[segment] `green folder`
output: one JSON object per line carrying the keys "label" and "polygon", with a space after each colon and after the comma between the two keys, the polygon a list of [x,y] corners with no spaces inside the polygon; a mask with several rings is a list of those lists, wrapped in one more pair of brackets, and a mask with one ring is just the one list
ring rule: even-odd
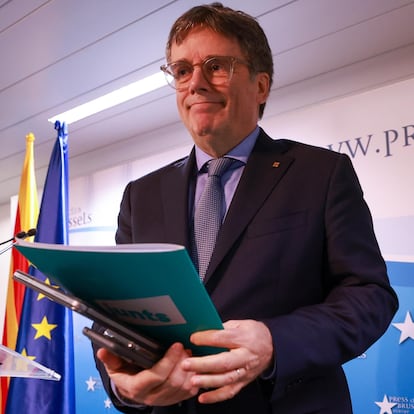
{"label": "green folder", "polygon": [[127,244],[112,246],[76,246],[40,243],[18,240],[13,246],[20,252],[39,270],[66,291],[95,307],[102,309],[112,317],[148,336],[158,340],[167,346],[177,341],[183,343],[185,347],[192,349],[195,355],[222,351],[218,348],[196,347],[188,341],[193,332],[211,329],[223,329],[222,322],[201,281],[186,250],[183,246],[171,244]]}

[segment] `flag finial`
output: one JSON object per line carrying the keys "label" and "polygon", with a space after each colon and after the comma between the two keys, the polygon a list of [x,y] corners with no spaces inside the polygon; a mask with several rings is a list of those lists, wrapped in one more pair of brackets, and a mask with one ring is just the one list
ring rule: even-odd
{"label": "flag finial", "polygon": [[57,121],[59,120],[55,121],[54,128],[57,132],[58,130],[58,136],[63,137],[68,135],[68,131],[67,124],[64,122]]}
{"label": "flag finial", "polygon": [[26,141],[27,143],[32,142],[36,141],[35,140],[35,137],[33,133],[30,133],[26,135]]}

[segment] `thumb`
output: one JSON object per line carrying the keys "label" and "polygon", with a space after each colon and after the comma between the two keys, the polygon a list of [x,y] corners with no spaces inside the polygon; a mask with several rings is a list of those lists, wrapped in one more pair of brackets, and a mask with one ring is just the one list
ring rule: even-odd
{"label": "thumb", "polygon": [[96,354],[97,358],[103,363],[108,373],[109,374],[117,372],[134,373],[141,371],[139,367],[133,364],[127,362],[104,348],[100,348]]}

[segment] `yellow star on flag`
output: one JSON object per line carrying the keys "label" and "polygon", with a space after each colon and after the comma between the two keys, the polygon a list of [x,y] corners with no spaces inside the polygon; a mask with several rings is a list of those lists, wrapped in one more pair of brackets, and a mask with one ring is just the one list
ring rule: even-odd
{"label": "yellow star on flag", "polygon": [[[46,278],[44,282],[45,284],[49,285],[54,288],[57,289],[60,287],[57,285],[52,285],[49,278]],[[39,301],[44,298],[45,298],[45,295],[41,293],[39,293],[37,297],[37,301]]]}
{"label": "yellow star on flag", "polygon": [[29,356],[28,357],[26,348],[24,348],[21,353],[22,356],[27,357],[23,359],[17,358],[15,360],[15,369],[19,371],[23,372],[27,371],[28,367],[28,363],[27,359],[34,360],[35,360],[35,357],[33,356]]}
{"label": "yellow star on flag", "polygon": [[36,324],[32,324],[32,327],[36,330],[36,334],[34,338],[35,339],[37,339],[43,336],[51,340],[51,331],[57,327],[59,325],[53,324],[49,324],[49,323],[46,316],[44,316],[41,322],[41,323]]}
{"label": "yellow star on flag", "polygon": [[27,351],[25,347],[20,354],[31,360],[35,360],[37,358],[34,356],[29,356],[27,353]]}

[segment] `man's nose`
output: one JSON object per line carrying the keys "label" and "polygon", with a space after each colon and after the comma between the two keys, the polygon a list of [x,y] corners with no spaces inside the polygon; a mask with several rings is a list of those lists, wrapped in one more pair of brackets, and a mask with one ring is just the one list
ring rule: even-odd
{"label": "man's nose", "polygon": [[192,91],[196,91],[202,89],[207,89],[210,85],[200,65],[195,65],[193,71],[189,86],[191,92]]}

